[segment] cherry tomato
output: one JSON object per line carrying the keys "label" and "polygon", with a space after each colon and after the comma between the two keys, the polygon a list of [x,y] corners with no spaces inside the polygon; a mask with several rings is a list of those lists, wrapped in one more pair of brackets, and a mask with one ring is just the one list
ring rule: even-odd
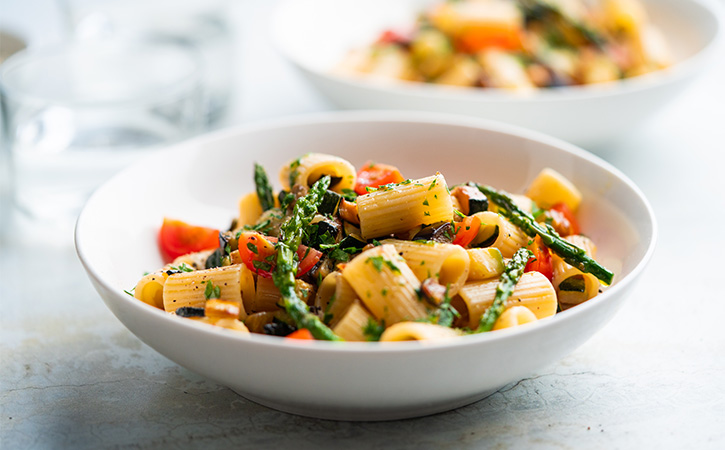
{"label": "cherry tomato", "polygon": [[529,248],[534,254],[532,258],[530,258],[525,267],[524,271],[527,272],[535,271],[539,272],[545,276],[551,281],[553,277],[553,266],[551,253],[548,247],[545,246],[541,238],[537,236],[529,247]]}
{"label": "cherry tomato", "polygon": [[275,239],[270,237],[266,237],[256,232],[244,232],[240,234],[238,241],[238,248],[241,259],[247,268],[261,276],[267,278],[271,278],[271,274],[276,263],[276,250],[274,246]]}
{"label": "cherry tomato", "polygon": [[386,30],[381,33],[378,39],[377,43],[382,44],[404,44],[409,41],[404,36],[397,32],[392,30]]}
{"label": "cherry tomato", "polygon": [[307,340],[314,340],[314,338],[310,330],[302,328],[297,330],[286,336],[286,338],[290,339]]}
{"label": "cherry tomato", "polygon": [[[239,235],[238,245],[240,256],[245,265],[252,271],[260,276],[267,278],[271,278],[276,262],[276,250],[273,244],[277,242],[277,238],[264,236],[256,232],[244,232]],[[319,261],[322,256],[322,252],[312,248],[302,245],[297,249],[297,254],[299,262],[296,276],[301,277],[312,269]]]}
{"label": "cherry tomato", "polygon": [[162,226],[159,232],[158,239],[159,247],[163,258],[166,263],[170,262],[180,256],[190,253],[213,249],[219,247],[219,230],[200,226],[193,226],[179,220],[164,218]]}
{"label": "cherry tomato", "polygon": [[570,235],[575,235],[580,234],[580,227],[578,222],[574,214],[568,206],[565,203],[561,202],[552,206],[549,211],[553,213],[559,213],[568,223],[568,227],[564,226],[561,227],[565,230],[568,228],[568,233],[564,232],[560,232],[563,236]]}
{"label": "cherry tomato", "polygon": [[367,162],[360,170],[357,175],[356,182],[354,189],[358,195],[363,195],[368,193],[367,188],[376,188],[382,185],[393,183],[399,183],[405,180],[399,170],[393,166],[379,163]]}
{"label": "cherry tomato", "polygon": [[516,28],[507,26],[497,26],[488,24],[483,26],[468,27],[459,34],[457,41],[457,46],[462,51],[470,53],[476,53],[487,48],[500,48],[506,50],[514,50],[522,47],[522,40],[520,31]]}
{"label": "cherry tomato", "polygon": [[454,235],[453,244],[459,245],[465,247],[469,245],[477,235],[480,229],[481,221],[478,216],[467,216],[463,221],[454,223]]}

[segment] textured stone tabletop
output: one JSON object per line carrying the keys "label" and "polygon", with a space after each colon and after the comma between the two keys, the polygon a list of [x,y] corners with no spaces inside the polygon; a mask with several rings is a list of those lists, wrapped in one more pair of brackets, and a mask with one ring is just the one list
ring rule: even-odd
{"label": "textured stone tabletop", "polygon": [[[141,343],[110,313],[91,286],[75,254],[70,233],[47,229],[42,240],[16,228],[0,242],[0,449],[53,448],[352,448],[494,448],[721,449],[725,447],[725,300],[723,285],[725,202],[725,54],[721,59],[675,102],[667,106],[642,129],[612,146],[597,151],[636,182],[652,203],[661,229],[657,251],[628,303],[602,331],[570,355],[472,405],[438,415],[396,422],[354,423],[324,421],[280,413],[255,404],[180,367]],[[241,53],[247,60],[236,118],[257,119],[329,108],[271,50],[263,29],[268,6],[256,6],[257,18],[241,31]],[[262,67],[248,63],[254,58],[265,62]]]}

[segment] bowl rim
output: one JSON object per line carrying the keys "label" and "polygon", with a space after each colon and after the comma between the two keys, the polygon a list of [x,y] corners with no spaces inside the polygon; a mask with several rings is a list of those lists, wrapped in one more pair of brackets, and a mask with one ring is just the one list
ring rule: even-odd
{"label": "bowl rim", "polygon": [[[76,252],[89,277],[104,287],[113,297],[115,302],[125,303],[140,314],[150,314],[158,320],[169,320],[188,332],[203,333],[207,336],[243,344],[329,353],[404,353],[475,346],[532,333],[542,332],[563,322],[572,320],[603,303],[614,300],[615,295],[637,279],[648,264],[655,250],[658,234],[658,225],[652,207],[640,189],[624,174],[609,163],[575,145],[540,132],[509,124],[490,120],[443,113],[411,111],[372,110],[358,111],[335,111],[260,120],[211,132],[168,147],[145,157],[118,173],[94,192],[79,215],[74,232],[74,240]],[[559,150],[596,165],[625,184],[643,205],[647,223],[651,228],[651,235],[644,254],[632,269],[630,273],[601,294],[575,307],[558,313],[551,317],[513,328],[437,341],[367,342],[296,341],[258,334],[243,334],[210,325],[173,316],[126,294],[106,279],[101,272],[92,265],[86,250],[88,243],[85,236],[85,229],[91,226],[93,206],[111,186],[141,165],[153,164],[156,159],[162,160],[172,153],[177,158],[198,152],[200,147],[234,137],[283,128],[345,124],[362,124],[389,123],[449,126],[484,130],[555,147]],[[111,301],[103,298],[107,304]]]}
{"label": "bowl rim", "polygon": [[[282,0],[275,8],[269,30],[274,46],[281,55],[299,69],[311,75],[343,85],[349,88],[378,91],[386,94],[419,97],[427,100],[470,102],[544,103],[577,100],[588,100],[623,95],[656,88],[686,78],[713,61],[718,48],[725,45],[725,6],[713,0],[670,0],[671,2],[697,4],[713,18],[716,28],[711,40],[704,45],[698,52],[675,63],[668,67],[649,73],[619,80],[587,85],[540,88],[524,93],[514,92],[504,89],[451,86],[444,86],[413,81],[397,80],[374,81],[362,76],[349,75],[345,76],[328,71],[322,71],[303,62],[286,46],[283,28],[280,24],[283,13],[290,4],[300,0]],[[657,0],[651,0],[647,3],[654,5],[659,4]]]}

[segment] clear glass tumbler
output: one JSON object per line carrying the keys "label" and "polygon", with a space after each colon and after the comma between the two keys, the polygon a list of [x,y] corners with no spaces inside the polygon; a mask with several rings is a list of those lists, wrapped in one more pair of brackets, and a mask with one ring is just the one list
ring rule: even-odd
{"label": "clear glass tumbler", "polygon": [[16,210],[32,221],[49,221],[55,226],[73,224],[81,207],[94,189],[116,172],[152,149],[192,136],[203,129],[202,92],[199,57],[187,48],[165,43],[99,41],[66,44],[62,46],[19,52],[0,66],[0,102],[3,117],[2,150],[10,161],[11,197]]}
{"label": "clear glass tumbler", "polygon": [[230,0],[62,0],[60,4],[74,38],[79,39],[118,38],[169,41],[196,49],[200,55],[203,63],[202,76],[207,96],[204,106],[205,120],[211,124],[216,124],[223,118],[228,107],[232,86],[232,79],[235,68],[232,29],[230,21]]}

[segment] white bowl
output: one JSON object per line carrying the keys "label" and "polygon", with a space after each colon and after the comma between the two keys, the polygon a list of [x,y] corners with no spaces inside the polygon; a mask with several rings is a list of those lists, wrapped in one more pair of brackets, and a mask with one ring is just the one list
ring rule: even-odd
{"label": "white bowl", "polygon": [[598,146],[629,132],[673,98],[699,73],[718,51],[723,29],[722,6],[709,0],[644,0],[652,20],[664,33],[672,48],[677,63],[669,68],[653,73],[620,81],[595,85],[541,89],[527,96],[495,89],[462,88],[401,81],[379,82],[363,77],[347,77],[336,75],[332,71],[349,49],[362,47],[374,40],[382,30],[392,26],[409,24],[430,0],[287,0],[279,6],[273,20],[273,37],[282,54],[296,66],[312,85],[339,107],[354,109],[408,109],[455,113],[502,121],[544,132],[581,145]]}
{"label": "white bowl", "polygon": [[[475,401],[574,350],[604,325],[623,303],[654,250],[656,227],[652,210],[638,188],[620,172],[598,158],[564,142],[515,127],[468,118],[424,113],[349,112],[327,114],[226,130],[171,147],[122,172],[99,189],[87,203],[76,225],[76,249],[89,277],[106,304],[131,332],[162,354],[181,365],[230,388],[253,401],[287,412],[324,418],[346,420],[384,420],[420,416],[455,408]],[[253,190],[252,165],[257,160],[273,175],[283,163],[312,151],[339,155],[358,165],[369,159],[398,165],[406,177],[421,177],[441,170],[451,184],[474,180],[519,193],[541,168],[549,166],[567,176],[584,192],[580,213],[583,230],[599,245],[598,259],[616,271],[615,283],[602,295],[553,317],[527,326],[441,342],[360,343],[296,342],[264,335],[247,336],[170,315],[126,295],[143,273],[163,266],[156,244],[156,233],[165,215],[193,223],[226,227],[236,212],[238,197]]]}

